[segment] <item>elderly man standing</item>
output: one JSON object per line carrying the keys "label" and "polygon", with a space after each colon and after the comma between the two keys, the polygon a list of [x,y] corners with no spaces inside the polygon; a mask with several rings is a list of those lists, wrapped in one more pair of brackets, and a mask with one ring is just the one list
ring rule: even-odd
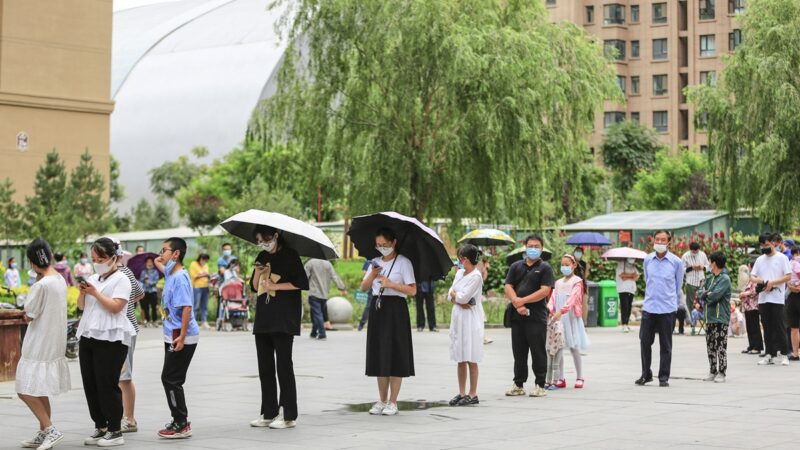
{"label": "elderly man standing", "polygon": [[672,237],[669,231],[662,230],[655,233],[654,238],[654,252],[648,255],[644,260],[645,296],[640,331],[640,341],[642,368],[641,377],[634,382],[641,386],[653,380],[651,367],[652,349],[656,333],[659,333],[660,355],[660,363],[658,377],[660,387],[668,387],[670,373],[672,350],[672,331],[681,298],[680,294],[684,275],[684,267],[680,258],[668,250]]}
{"label": "elderly man standing", "polygon": [[[693,337],[696,333],[695,329],[696,325],[695,321],[691,319],[691,311],[693,310],[695,298],[698,290],[702,287],[705,280],[705,273],[709,268],[709,261],[706,255],[700,248],[700,243],[694,241],[690,243],[690,250],[682,255],[682,261],[685,268],[685,296],[687,316],[691,322],[691,334]],[[679,317],[679,334],[684,335],[684,320]]]}

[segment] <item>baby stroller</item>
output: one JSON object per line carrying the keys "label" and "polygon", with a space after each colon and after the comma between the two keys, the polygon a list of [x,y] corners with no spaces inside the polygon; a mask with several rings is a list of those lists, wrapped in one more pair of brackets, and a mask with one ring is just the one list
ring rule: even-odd
{"label": "baby stroller", "polygon": [[231,279],[224,283],[220,288],[220,297],[218,315],[216,324],[218,330],[232,331],[234,329],[249,330],[249,306],[247,298],[244,293],[244,282],[239,279]]}

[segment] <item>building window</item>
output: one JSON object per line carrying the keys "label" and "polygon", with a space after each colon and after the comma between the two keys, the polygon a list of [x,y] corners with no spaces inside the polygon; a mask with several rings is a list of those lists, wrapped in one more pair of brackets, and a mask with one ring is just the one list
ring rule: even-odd
{"label": "building window", "polygon": [[701,145],[700,148],[700,153],[703,154],[707,154],[708,152],[708,146],[706,145]]}
{"label": "building window", "polygon": [[715,35],[701,35],[700,38],[700,57],[710,57],[716,55],[715,42]]}
{"label": "building window", "polygon": [[707,84],[711,86],[716,87],[717,81],[716,71],[700,71],[700,84],[706,85]]}
{"label": "building window", "polygon": [[631,94],[634,95],[638,95],[640,92],[640,77],[638,76],[631,76]]}
{"label": "building window", "polygon": [[626,92],[626,77],[624,76],[619,76],[618,74],[617,79],[617,83],[622,93],[625,94]]}
{"label": "building window", "polygon": [[739,14],[745,12],[745,0],[728,0],[728,13],[732,15],[733,14]]}
{"label": "building window", "polygon": [[639,5],[631,5],[630,8],[631,23],[638,23],[640,20],[640,16],[639,14],[640,10]]}
{"label": "building window", "polygon": [[653,75],[653,96],[663,96],[668,94],[668,76],[665,74],[658,75]]}
{"label": "building window", "polygon": [[585,9],[586,17],[585,17],[587,25],[588,24],[593,24],[594,22],[594,6],[586,6]]}
{"label": "building window", "polygon": [[617,123],[623,122],[625,119],[625,112],[604,112],[604,129],[607,129]]}
{"label": "building window", "polygon": [[545,0],[545,4],[548,6],[555,6],[556,4],[556,0]]}
{"label": "building window", "polygon": [[634,40],[632,41],[631,42],[631,58],[639,58],[640,56],[640,47],[639,40]]}
{"label": "building window", "polygon": [[699,16],[700,20],[710,20],[715,18],[715,0],[699,0]]}
{"label": "building window", "polygon": [[652,24],[660,24],[667,23],[667,3],[654,3],[652,6]]}
{"label": "building window", "polygon": [[668,58],[668,43],[666,38],[659,39],[653,39],[653,60],[663,60]]}
{"label": "building window", "polygon": [[707,129],[709,115],[707,111],[700,113],[697,118],[697,127],[699,130],[703,130]]}
{"label": "building window", "polygon": [[742,40],[741,30],[736,28],[733,32],[729,33],[729,51],[733,51],[741,44]]}
{"label": "building window", "polygon": [[653,126],[658,132],[662,133],[666,133],[668,130],[668,111],[653,111]]}
{"label": "building window", "polygon": [[[605,40],[604,43],[604,52],[607,57],[613,57],[617,60],[625,60],[625,41],[621,40]],[[614,53],[616,50],[616,54]]]}
{"label": "building window", "polygon": [[638,123],[640,122],[640,113],[638,112],[632,112],[631,115],[631,121]]}
{"label": "building window", "polygon": [[615,4],[610,4],[604,5],[604,18],[603,25],[620,25],[624,24],[625,20],[625,8],[623,5],[614,3]]}

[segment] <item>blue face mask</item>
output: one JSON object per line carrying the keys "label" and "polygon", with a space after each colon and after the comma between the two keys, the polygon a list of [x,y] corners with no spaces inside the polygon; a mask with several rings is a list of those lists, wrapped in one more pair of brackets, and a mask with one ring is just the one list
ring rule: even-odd
{"label": "blue face mask", "polygon": [[172,260],[171,260],[166,264],[165,269],[165,276],[169,276],[174,268],[176,264],[176,261]]}
{"label": "blue face mask", "polygon": [[15,269],[17,268],[17,264],[15,263],[11,263],[10,266],[11,269]]}
{"label": "blue face mask", "polygon": [[223,252],[223,256],[230,257],[232,255],[232,251],[230,250],[224,250]]}
{"label": "blue face mask", "polygon": [[88,259],[86,258],[81,258],[80,261],[81,264],[86,264],[88,263]]}
{"label": "blue face mask", "polygon": [[561,273],[565,276],[567,276],[571,274],[573,270],[570,266],[561,266],[560,271],[561,269]]}
{"label": "blue face mask", "polygon": [[536,260],[540,258],[542,253],[542,250],[537,248],[527,248],[526,250],[526,254],[527,258],[532,260]]}
{"label": "blue face mask", "polygon": [[776,252],[781,253],[782,251],[780,247],[778,246],[777,246],[774,248]]}
{"label": "blue face mask", "polygon": [[459,261],[457,265],[457,268],[460,270],[464,269],[464,264]]}

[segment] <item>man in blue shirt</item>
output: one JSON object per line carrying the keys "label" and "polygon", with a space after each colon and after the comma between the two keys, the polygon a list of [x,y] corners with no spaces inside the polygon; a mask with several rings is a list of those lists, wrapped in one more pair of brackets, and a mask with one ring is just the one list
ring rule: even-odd
{"label": "man in blue shirt", "polygon": [[232,252],[232,245],[226,242],[222,246],[222,256],[219,257],[217,262],[218,270],[221,276],[224,272],[224,268],[226,270],[231,260],[236,259]]}
{"label": "man in blue shirt", "polygon": [[193,309],[193,290],[189,276],[183,265],[183,261],[187,248],[186,242],[180,238],[170,238],[162,244],[160,255],[155,261],[156,266],[166,275],[163,290],[163,326],[165,346],[165,358],[161,376],[172,417],[172,422],[158,432],[159,436],[170,439],[182,439],[192,436],[183,386],[188,369],[199,340],[199,328],[194,318]]}
{"label": "man in blue shirt", "polygon": [[680,296],[684,273],[684,266],[680,258],[668,250],[672,237],[670,232],[662,230],[655,233],[654,238],[654,252],[648,255],[644,260],[645,295],[640,332],[640,341],[642,368],[641,377],[634,383],[641,386],[653,380],[651,366],[652,348],[655,338],[655,333],[659,333],[660,355],[660,363],[658,376],[660,387],[668,387],[669,383],[672,349],[672,330],[674,326],[677,310],[681,301]]}

